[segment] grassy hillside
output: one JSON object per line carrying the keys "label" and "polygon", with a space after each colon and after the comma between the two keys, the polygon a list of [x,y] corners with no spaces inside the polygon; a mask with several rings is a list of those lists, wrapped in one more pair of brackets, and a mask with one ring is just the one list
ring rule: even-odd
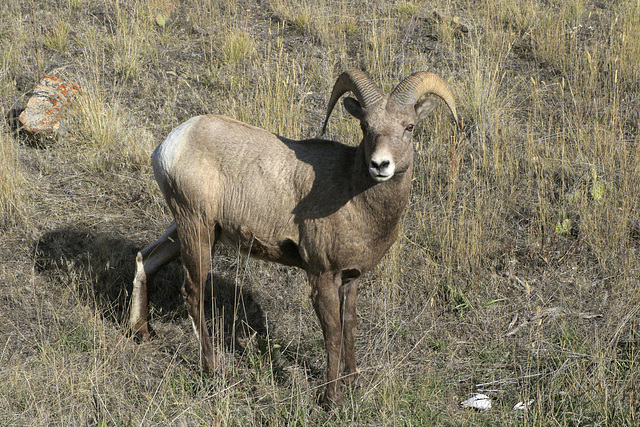
{"label": "grassy hillside", "polygon": [[[307,0],[27,0],[0,4],[0,289],[0,425],[87,424],[114,425],[282,425],[286,424],[425,425],[632,425],[640,423],[640,61],[640,1],[543,0],[537,1]],[[220,344],[225,347],[224,370],[212,376],[201,373],[197,345],[180,294],[182,267],[174,262],[160,274],[151,293],[151,320],[158,336],[149,343],[137,344],[127,331],[126,316],[136,251],[158,238],[172,220],[151,174],[149,154],[174,126],[199,113],[222,113],[291,138],[318,137],[332,85],[342,70],[362,68],[387,91],[413,71],[429,70],[445,78],[456,98],[465,129],[456,133],[444,104],[417,130],[413,190],[400,238],[380,265],[360,282],[356,347],[362,386],[345,394],[346,406],[326,412],[313,403],[323,388],[325,353],[321,332],[309,300],[305,275],[297,270],[259,262],[219,247],[214,258],[215,286],[208,300]],[[16,118],[43,75],[52,75],[83,87],[68,134],[35,141],[16,129]],[[339,107],[329,123],[328,137],[357,145],[360,126]],[[461,401],[480,391],[492,399],[493,407],[485,413],[459,407]],[[526,411],[511,410],[517,402],[533,400]]]}

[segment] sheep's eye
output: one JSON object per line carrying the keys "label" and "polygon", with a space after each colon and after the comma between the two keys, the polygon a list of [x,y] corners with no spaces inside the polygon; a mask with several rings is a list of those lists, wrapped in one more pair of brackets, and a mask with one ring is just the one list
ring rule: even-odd
{"label": "sheep's eye", "polygon": [[407,130],[405,131],[412,132],[414,130],[414,126],[413,124],[409,124],[405,129]]}

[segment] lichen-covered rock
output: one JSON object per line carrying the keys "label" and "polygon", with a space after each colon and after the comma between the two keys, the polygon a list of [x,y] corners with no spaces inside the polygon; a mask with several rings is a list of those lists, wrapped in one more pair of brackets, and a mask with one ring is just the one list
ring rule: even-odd
{"label": "lichen-covered rock", "polygon": [[76,84],[62,81],[55,77],[49,76],[45,76],[41,82],[35,87],[33,96],[30,98],[24,111],[20,114],[19,119],[23,126],[23,129],[35,135],[46,136],[52,136],[57,134],[64,130],[63,124],[71,110],[71,107],[81,88]]}

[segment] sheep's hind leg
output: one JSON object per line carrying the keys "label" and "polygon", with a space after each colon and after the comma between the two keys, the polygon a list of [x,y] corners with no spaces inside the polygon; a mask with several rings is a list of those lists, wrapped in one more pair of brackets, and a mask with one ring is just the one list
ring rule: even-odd
{"label": "sheep's hind leg", "polygon": [[163,236],[151,245],[141,250],[136,257],[136,271],[133,283],[133,290],[131,299],[130,318],[130,327],[138,336],[144,340],[149,340],[153,332],[148,323],[148,304],[147,287],[151,285],[155,274],[166,264],[176,259],[180,256],[180,241],[177,234],[176,225],[174,221]]}
{"label": "sheep's hind leg", "polygon": [[193,226],[184,226],[180,228],[182,261],[185,269],[185,279],[182,292],[184,297],[196,336],[199,342],[201,352],[204,356],[205,367],[213,374],[218,367],[218,358],[213,348],[213,344],[209,333],[205,317],[204,302],[204,291],[207,277],[210,270],[212,249],[220,235],[220,228],[216,225],[210,230],[205,223],[198,223]]}

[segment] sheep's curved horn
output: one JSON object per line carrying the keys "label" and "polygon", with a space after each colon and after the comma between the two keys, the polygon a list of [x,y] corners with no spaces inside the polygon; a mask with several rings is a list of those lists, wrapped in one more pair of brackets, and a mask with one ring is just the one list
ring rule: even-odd
{"label": "sheep's curved horn", "polygon": [[349,70],[341,74],[336,81],[334,85],[327,109],[325,121],[321,132],[324,133],[331,113],[338,99],[346,92],[353,92],[363,109],[373,105],[383,97],[383,93],[367,74],[359,70]]}
{"label": "sheep's curved horn", "polygon": [[439,77],[432,73],[422,71],[417,72],[406,78],[392,90],[391,96],[398,104],[406,106],[409,105],[415,105],[419,98],[428,93],[433,94],[441,98],[448,106],[457,124],[459,124],[454,98],[447,84]]}

